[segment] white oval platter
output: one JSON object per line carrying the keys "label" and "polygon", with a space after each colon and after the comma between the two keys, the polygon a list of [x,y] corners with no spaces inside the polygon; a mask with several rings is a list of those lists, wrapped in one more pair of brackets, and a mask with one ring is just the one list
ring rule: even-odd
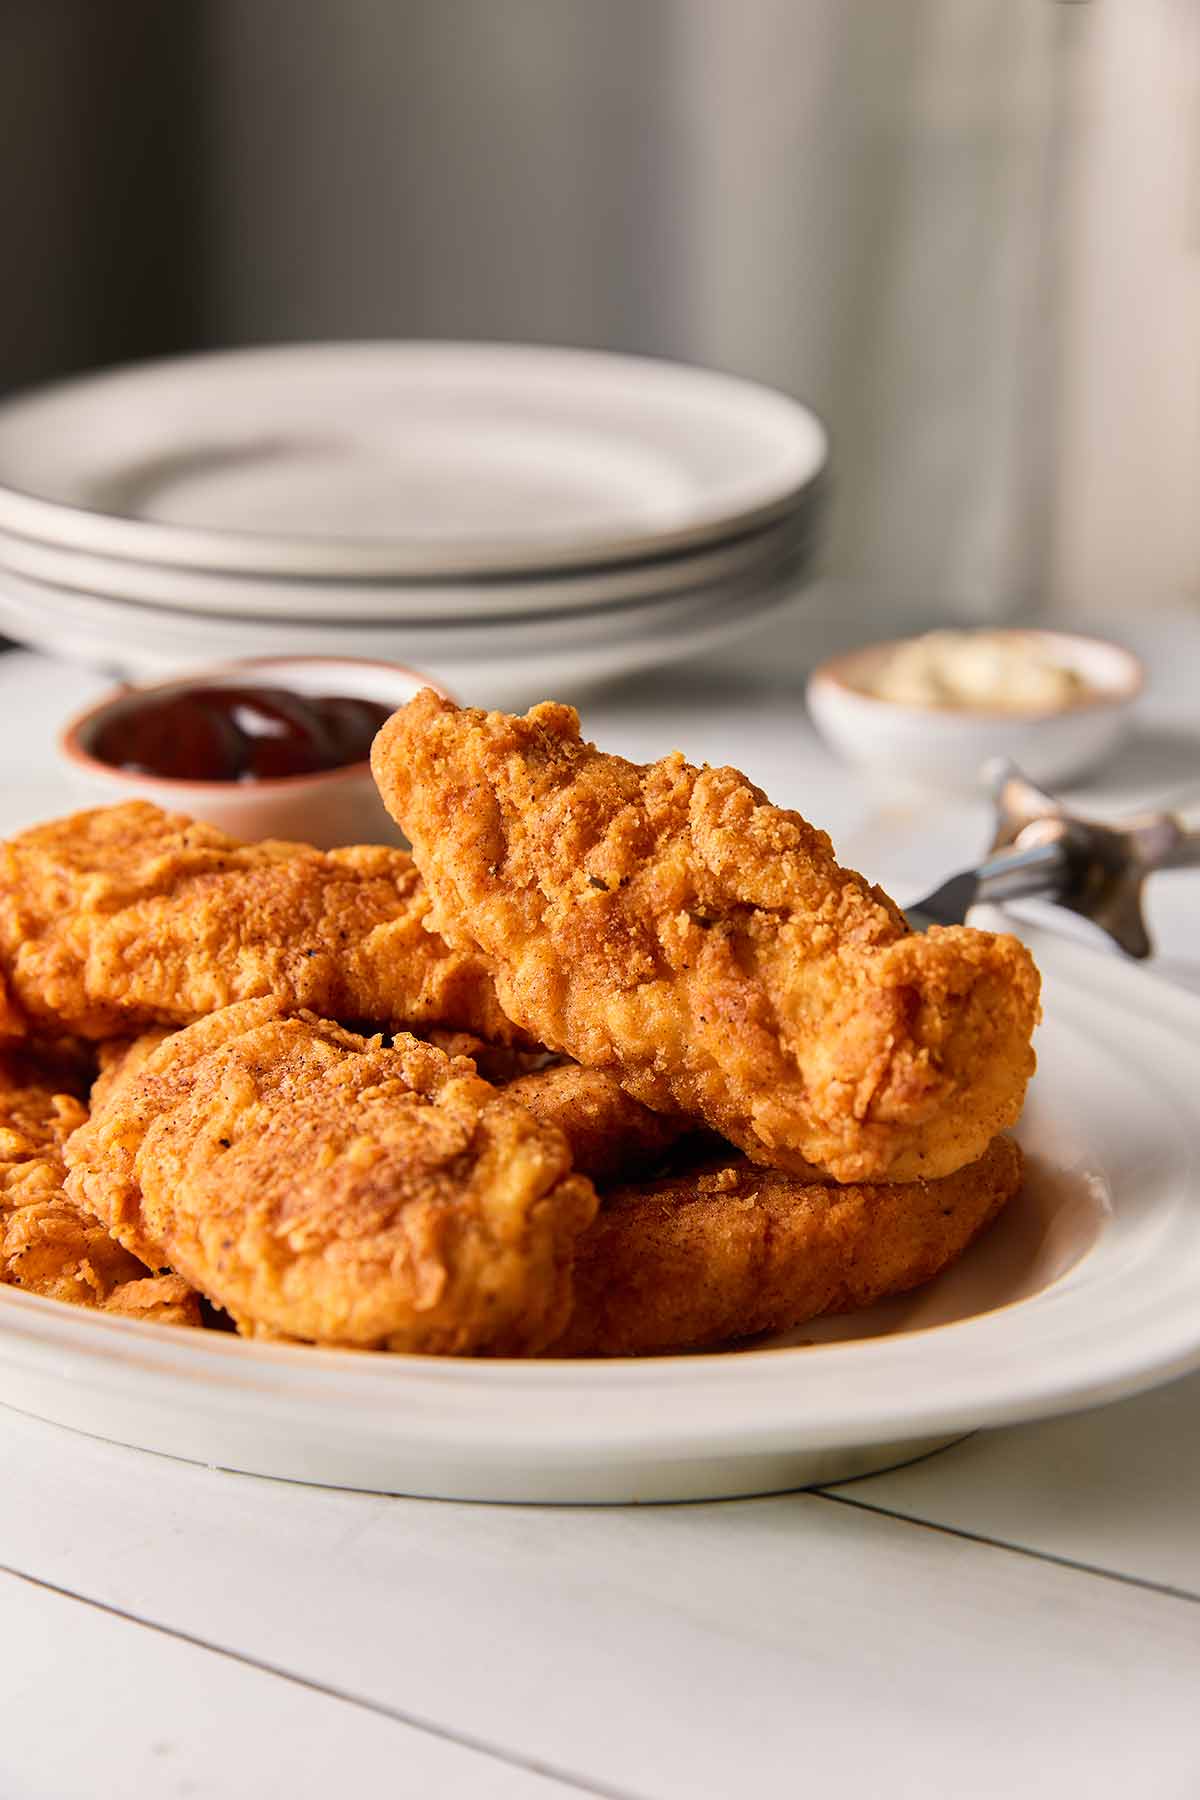
{"label": "white oval platter", "polygon": [[620,1362],[454,1361],[268,1346],[109,1319],[0,1288],[0,1400],[45,1419],[152,1451],[265,1475],[373,1490],[484,1501],[635,1502],[711,1498],[798,1487],[874,1470],[979,1427],[1010,1424],[1111,1401],[1200,1366],[1200,1001],[1087,946],[1029,931],[1046,979],[1040,1065],[1020,1132],[1030,1163],[1025,1191],[996,1225],[947,1275],[911,1296],[768,1343],[726,1353]]}

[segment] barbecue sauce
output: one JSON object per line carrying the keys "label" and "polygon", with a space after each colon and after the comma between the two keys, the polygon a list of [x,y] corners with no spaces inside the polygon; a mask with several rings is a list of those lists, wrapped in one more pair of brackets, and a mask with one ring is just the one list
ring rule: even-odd
{"label": "barbecue sauce", "polygon": [[133,694],[107,710],[91,727],[83,747],[96,759],[122,770],[166,779],[249,783],[325,772],[367,760],[374,735],[390,714],[388,706],[347,695],[310,695],[269,687],[198,686],[162,694]]}

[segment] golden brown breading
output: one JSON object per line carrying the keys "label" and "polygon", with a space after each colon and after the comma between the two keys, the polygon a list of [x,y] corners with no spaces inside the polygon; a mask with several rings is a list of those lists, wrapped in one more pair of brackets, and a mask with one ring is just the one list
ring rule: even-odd
{"label": "golden brown breading", "polygon": [[104,1311],[147,1323],[200,1326],[202,1322],[198,1295],[181,1276],[169,1272],[162,1275],[127,1281],[116,1288],[105,1303]]}
{"label": "golden brown breading", "polygon": [[572,1174],[566,1140],[481,1080],[471,1067],[405,1035],[389,1048],[269,999],[239,1003],[172,1035],[113,1071],[87,1125],[70,1139],[68,1191],[141,1258],[168,1263],[235,1318],[241,1329],[330,1344],[449,1354],[534,1353],[562,1329],[569,1309],[573,1243],[595,1213],[595,1194],[586,1179]]}
{"label": "golden brown breading", "polygon": [[653,1112],[624,1091],[614,1077],[600,1070],[587,1070],[542,1048],[531,1050],[488,1044],[470,1034],[434,1028],[419,1035],[449,1055],[468,1056],[482,1076],[528,1108],[535,1117],[565,1132],[576,1170],[600,1184],[653,1167],[668,1147],[696,1128],[694,1121]]}
{"label": "golden brown breading", "polygon": [[130,1077],[173,1032],[168,1027],[152,1027],[134,1037],[113,1038],[102,1041],[95,1046],[98,1072],[90,1090],[89,1106],[91,1111],[103,1102],[117,1081]]}
{"label": "golden brown breading", "polygon": [[[600,1183],[636,1174],[658,1163],[666,1149],[695,1128],[693,1121],[654,1113],[626,1094],[612,1076],[553,1058],[545,1051],[490,1044],[469,1033],[432,1028],[418,1035],[450,1058],[468,1058],[482,1078],[527,1108],[537,1119],[564,1132],[576,1171]],[[160,1030],[132,1040],[111,1040],[99,1046],[100,1075],[93,1089],[93,1105],[101,1101],[114,1079],[151,1054],[169,1033]]]}
{"label": "golden brown breading", "polygon": [[504,1090],[509,1098],[520,1101],[537,1118],[563,1131],[569,1143],[575,1168],[600,1184],[622,1176],[627,1178],[660,1162],[665,1151],[694,1126],[692,1121],[653,1112],[625,1092],[613,1076],[599,1070],[587,1070],[572,1062],[561,1062],[509,1081]]}
{"label": "golden brown breading", "polygon": [[737,770],[692,767],[678,755],[641,767],[582,743],[574,710],[547,702],[523,718],[459,709],[427,689],[383,726],[371,762],[383,799],[409,835],[447,941],[491,957],[503,1010],[544,1044],[616,1076],[629,1092],[656,1111],[694,1114],[760,1162],[803,1172],[812,1165],[844,1181],[938,1177],[979,1157],[994,1134],[1015,1122],[1035,1062],[1029,1042],[1038,1012],[1039,976],[1018,940],[957,926],[913,936],[890,898],[835,862],[830,840],[796,813],[777,809]]}
{"label": "golden brown breading", "polygon": [[63,1074],[71,1084],[72,1071],[40,1057],[0,1053],[0,1282],[49,1298],[171,1323],[200,1324],[197,1296],[172,1274],[149,1278],[146,1266],[114,1241],[100,1222],[64,1194],[63,1146],[71,1133],[86,1121],[87,1112],[77,1095],[60,1089]]}
{"label": "golden brown breading", "polygon": [[490,1043],[471,1033],[432,1026],[412,1033],[452,1057],[466,1057],[474,1063],[478,1073],[493,1085],[502,1086],[524,1075],[538,1071],[559,1060],[554,1054],[539,1046],[524,1048],[518,1045]]}
{"label": "golden brown breading", "polygon": [[745,1161],[612,1192],[576,1250],[574,1310],[565,1334],[547,1353],[554,1356],[619,1356],[661,1354],[714,1347],[762,1333],[789,1330],[823,1314],[856,1310],[930,1280],[960,1254],[1020,1188],[1022,1156],[1013,1140],[998,1136],[979,1161],[949,1176],[927,1182],[847,1186],[810,1184],[785,1173],[758,1168]]}
{"label": "golden brown breading", "polygon": [[491,1040],[511,1040],[514,1032],[498,1007],[491,979],[477,953],[452,951],[427,927],[428,903],[410,856],[398,850],[366,846],[326,852],[282,841],[243,845],[212,827],[137,801],[72,816],[28,831],[0,847],[0,979],[7,985],[7,1014],[0,1003],[0,1030],[71,1031],[93,1039],[133,1032],[149,1024],[182,1025],[239,999],[267,995],[332,1016],[406,1025],[435,1022],[476,1030]]}

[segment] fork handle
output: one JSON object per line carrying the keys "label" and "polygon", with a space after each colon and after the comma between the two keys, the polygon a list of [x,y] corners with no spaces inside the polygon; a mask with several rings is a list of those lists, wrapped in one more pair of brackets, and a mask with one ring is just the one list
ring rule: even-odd
{"label": "fork handle", "polygon": [[1200,867],[1200,801],[1190,807],[1175,812],[1172,816],[1179,830],[1179,839],[1169,852],[1169,859],[1161,866],[1177,868]]}
{"label": "fork handle", "polygon": [[1123,821],[1123,826],[1139,843],[1147,871],[1200,867],[1200,802],[1178,811],[1148,813]]}

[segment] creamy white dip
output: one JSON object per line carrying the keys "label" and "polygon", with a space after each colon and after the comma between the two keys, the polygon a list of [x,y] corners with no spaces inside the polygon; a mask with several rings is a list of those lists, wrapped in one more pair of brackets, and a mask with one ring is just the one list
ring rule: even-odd
{"label": "creamy white dip", "polygon": [[1089,690],[1080,673],[1057,661],[1033,638],[1020,633],[945,630],[932,632],[897,646],[874,669],[855,678],[856,687],[879,698],[906,705],[1020,712],[1054,710],[1081,699]]}

